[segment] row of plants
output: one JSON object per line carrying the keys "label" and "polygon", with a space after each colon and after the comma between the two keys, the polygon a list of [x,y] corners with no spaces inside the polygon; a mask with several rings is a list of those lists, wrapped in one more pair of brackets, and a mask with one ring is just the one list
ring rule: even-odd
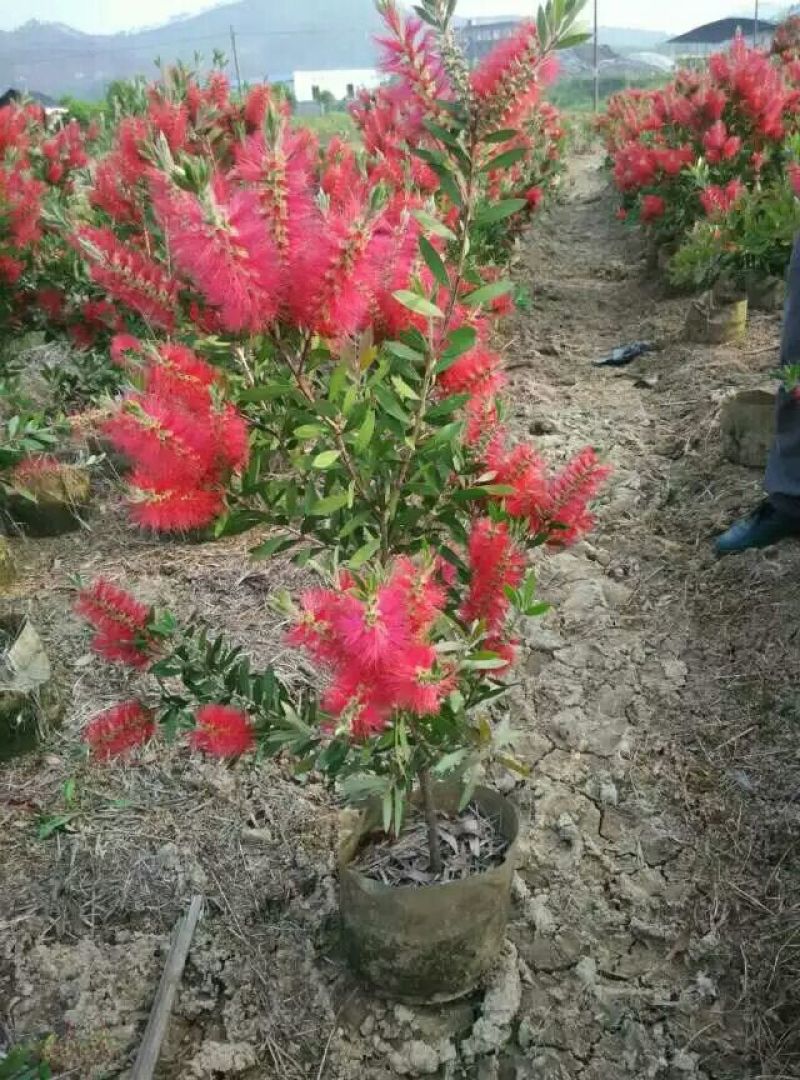
{"label": "row of plants", "polygon": [[800,218],[796,196],[800,121],[800,67],[797,44],[800,39],[800,20],[792,18],[777,32],[771,53],[749,47],[741,36],[728,51],[713,55],[704,69],[680,71],[665,88],[647,91],[631,90],[612,97],[601,124],[615,185],[621,196],[619,216],[642,225],[655,247],[672,256],[668,272],[675,285],[706,288],[722,279],[742,291],[750,284],[784,273]]}
{"label": "row of plants", "polygon": [[451,32],[455,0],[423,0],[416,18],[383,0],[383,67],[393,81],[355,106],[364,153],[334,140],[321,152],[307,131],[293,129],[285,105],[262,86],[236,105],[218,74],[202,88],[182,71],[150,90],[147,114],[122,119],[112,150],[95,165],[86,198],[92,219],[74,218],[70,234],[92,284],[126,324],[112,339],[111,354],[131,387],[104,422],[102,435],[129,460],[128,496],[133,523],[165,533],[210,528],[217,537],[268,525],[255,557],[289,554],[323,578],[318,588],[279,601],[291,644],[307,654],[318,672],[318,686],[292,686],[270,669],[255,671],[241,650],[204,628],[143,605],[115,584],[102,580],[82,590],[77,609],[94,627],[96,652],[152,675],[152,693],[114,707],[90,722],[85,739],[101,759],[134,748],[162,732],[212,754],[285,753],[329,779],[345,798],[374,806],[379,832],[397,839],[413,805],[425,818],[430,882],[448,880],[438,812],[471,806],[496,817],[490,857],[476,840],[467,873],[498,874],[499,900],[458,922],[449,891],[432,939],[429,921],[409,920],[415,943],[399,954],[385,921],[351,916],[381,890],[352,870],[353,847],[341,872],[350,892],[350,943],[356,965],[399,995],[455,994],[470,988],[494,958],[504,930],[516,824],[512,811],[477,785],[487,755],[516,768],[509,731],[494,711],[518,652],[518,620],[540,614],[530,553],[571,544],[594,524],[589,505],[609,471],[591,447],[552,470],[533,445],[515,440],[507,427],[502,357],[495,345],[494,323],[509,310],[513,283],[502,276],[502,259],[537,198],[535,180],[554,167],[555,119],[540,101],[559,47],[575,43],[580,0],[554,0],[470,72]]}

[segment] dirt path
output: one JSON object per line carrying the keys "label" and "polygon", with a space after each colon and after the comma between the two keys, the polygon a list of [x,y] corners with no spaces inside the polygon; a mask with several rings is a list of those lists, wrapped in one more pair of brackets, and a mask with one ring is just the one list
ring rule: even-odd
{"label": "dirt path", "polygon": [[[547,214],[525,251],[519,278],[533,293],[533,306],[508,328],[515,425],[556,458],[591,442],[609,456],[615,468],[591,542],[543,561],[540,591],[556,608],[529,630],[530,652],[512,701],[522,751],[536,771],[515,793],[531,820],[517,884],[509,947],[486,994],[445,1008],[387,1007],[354,985],[334,951],[333,807],[320,787],[298,783],[275,766],[230,768],[155,751],[135,766],[89,771],[74,755],[74,731],[92,710],[122,690],[85,657],[85,637],[68,612],[68,575],[105,572],[186,612],[198,606],[261,658],[282,661],[279,630],[265,616],[265,599],[290,573],[249,564],[244,542],[194,547],[133,541],[109,501],[92,536],[28,546],[17,597],[26,599],[69,681],[73,705],[67,731],[43,762],[22,763],[0,776],[0,862],[14,871],[0,879],[0,1036],[53,1033],[54,1059],[67,1076],[125,1077],[154,991],[172,923],[192,891],[208,896],[166,1048],[162,1078],[243,1076],[244,1080],[391,1080],[398,1075],[477,1080],[776,1080],[800,1075],[796,1026],[800,961],[797,699],[798,548],[713,562],[707,537],[758,490],[759,475],[722,462],[716,423],[719,401],[731,386],[757,385],[774,364],[775,316],[757,317],[744,350],[692,348],[679,343],[686,300],[666,300],[647,275],[635,242],[613,218],[596,158],[577,162],[565,201]],[[590,360],[619,342],[651,337],[662,349],[620,373],[590,367]],[[36,817],[63,808],[63,783],[72,776],[79,796],[66,830],[33,842]]]}

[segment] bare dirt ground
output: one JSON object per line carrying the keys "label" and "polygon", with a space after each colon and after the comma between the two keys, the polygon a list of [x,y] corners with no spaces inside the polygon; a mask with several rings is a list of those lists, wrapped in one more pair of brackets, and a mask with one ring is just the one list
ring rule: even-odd
{"label": "bare dirt ground", "polygon": [[[279,766],[219,765],[155,746],[124,766],[87,767],[78,751],[77,732],[93,712],[131,690],[130,681],[88,656],[84,630],[70,614],[72,575],[104,574],[185,614],[197,609],[251,650],[257,660],[291,663],[266,603],[271,592],[298,580],[282,563],[251,564],[244,541],[199,546],[151,542],[131,535],[109,490],[101,499],[86,534],[16,545],[24,575],[2,604],[27,608],[43,634],[68,701],[65,726],[41,755],[0,770],[0,1040],[49,1035],[55,1076],[125,1077],[137,1050],[175,920],[195,891],[207,897],[158,1074],[163,1078],[390,1080],[399,1075],[478,1080],[776,1080],[800,1076],[800,747],[797,684],[800,550],[796,545],[714,561],[708,538],[758,495],[760,475],[723,461],[718,430],[719,403],[730,388],[761,385],[776,362],[777,316],[755,316],[744,347],[703,348],[682,342],[687,299],[667,297],[647,273],[636,242],[614,219],[597,158],[578,159],[565,200],[549,212],[524,251],[518,277],[533,292],[533,307],[507,326],[515,423],[556,459],[591,442],[616,466],[592,541],[542,561],[541,592],[556,608],[530,628],[530,649],[511,703],[534,778],[514,791],[528,823],[507,948],[486,991],[445,1008],[388,1005],[354,983],[337,955],[332,847],[338,824],[335,804],[314,781],[299,783]],[[660,349],[620,372],[589,362],[620,342],[650,337]],[[73,814],[63,828],[37,840],[38,821],[62,812]],[[66,806],[62,786],[74,778],[76,799]]]}

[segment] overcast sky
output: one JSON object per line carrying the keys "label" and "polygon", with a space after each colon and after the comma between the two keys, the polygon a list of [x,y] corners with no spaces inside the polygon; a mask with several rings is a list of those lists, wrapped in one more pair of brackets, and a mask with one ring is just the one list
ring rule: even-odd
{"label": "overcast sky", "polygon": [[[122,0],[21,0],[0,0],[0,29],[12,29],[29,18],[66,23],[86,32],[108,33],[161,23],[173,16],[196,12],[213,5],[206,0]],[[643,0],[599,0],[601,24],[607,26],[632,27],[679,32],[713,19],[746,11],[748,2],[739,0],[663,0],[659,3],[647,3]],[[535,0],[459,0],[459,13],[469,16],[478,15],[529,14],[537,5]],[[332,13],[336,8],[336,0],[330,0]]]}

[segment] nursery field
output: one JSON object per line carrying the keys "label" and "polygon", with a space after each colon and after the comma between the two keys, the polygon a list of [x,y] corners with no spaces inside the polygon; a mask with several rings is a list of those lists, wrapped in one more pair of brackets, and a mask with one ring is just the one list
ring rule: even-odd
{"label": "nursery field", "polygon": [[[280,556],[252,562],[253,534],[206,543],[153,539],[132,530],[114,478],[102,480],[83,530],[60,538],[12,541],[21,576],[1,596],[2,609],[27,610],[42,637],[68,708],[42,752],[0,767],[0,1034],[45,1039],[52,1075],[84,1079],[129,1076],[177,919],[196,893],[205,899],[156,1075],[165,1078],[385,1079],[424,1075],[475,1080],[775,1080],[800,1075],[800,867],[798,863],[798,548],[793,544],[715,562],[709,538],[759,496],[760,473],[725,461],[719,429],[720,403],[731,390],[762,387],[776,367],[779,315],[755,313],[741,345],[697,346],[683,340],[688,298],[669,296],[647,267],[641,242],[617,220],[599,154],[573,159],[560,197],[525,241],[514,275],[533,303],[503,322],[513,430],[559,461],[588,444],[602,448],[615,470],[596,503],[598,525],[587,541],[539,556],[539,596],[554,608],[529,624],[510,699],[517,754],[533,769],[527,780],[492,765],[494,785],[513,795],[525,821],[507,943],[485,989],[449,1005],[393,1005],[355,981],[339,953],[334,855],[344,816],[326,787],[280,763],[202,759],[180,747],[146,746],[131,760],[88,763],[78,750],[80,729],[100,710],[135,692],[140,676],[99,664],[72,609],[74,578],[105,577],[185,618],[197,612],[291,681],[303,668],[269,602],[281,588],[298,589],[310,576]],[[652,340],[657,348],[622,370],[590,364],[619,343]]]}

